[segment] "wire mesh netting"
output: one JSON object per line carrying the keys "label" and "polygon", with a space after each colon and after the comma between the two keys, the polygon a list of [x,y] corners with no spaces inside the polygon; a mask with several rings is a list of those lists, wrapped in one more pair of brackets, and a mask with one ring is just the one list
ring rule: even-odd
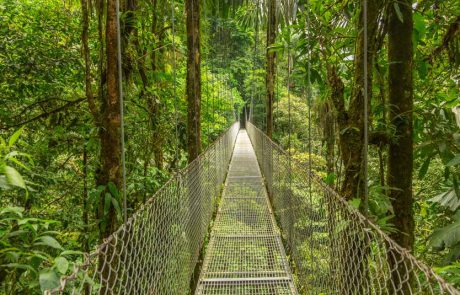
{"label": "wire mesh netting", "polygon": [[63,278],[59,288],[44,293],[51,294],[190,294],[190,282],[214,211],[217,205],[217,200],[227,173],[227,169],[239,128],[239,123],[235,123],[199,157],[169,181],[151,198],[122,226],[97,247],[96,251],[86,257],[83,263],[77,267],[71,275]]}
{"label": "wire mesh netting", "polygon": [[[79,265],[70,276],[64,277],[59,288],[45,292],[52,294],[189,294],[191,280],[213,213],[216,209],[218,196],[227,174],[227,167],[232,157],[222,198],[204,260],[196,294],[228,295],[341,294],[456,294],[460,293],[407,251],[399,246],[382,231],[329,187],[308,167],[292,159],[281,149],[252,124],[246,123],[248,132],[239,131],[239,124],[235,124],[197,159],[169,181],[138,211]],[[284,245],[290,255],[290,261],[286,256]],[[275,221],[275,216],[281,228],[281,233]],[[289,267],[295,270],[294,276]]]}
{"label": "wire mesh netting", "polygon": [[455,288],[448,284],[431,269],[417,259],[408,251],[400,247],[381,230],[324,183],[314,170],[290,158],[283,150],[252,124],[247,121],[246,128],[257,155],[274,210],[275,215],[281,227],[283,239],[295,270],[295,279],[298,292],[304,294],[460,294]]}
{"label": "wire mesh netting", "polygon": [[241,130],[238,136],[223,193],[221,204],[216,217],[206,255],[204,260],[196,295],[240,295],[249,295],[253,294],[270,295],[297,294],[294,285],[288,261],[281,240],[281,236],[274,219],[255,153],[245,130]]}

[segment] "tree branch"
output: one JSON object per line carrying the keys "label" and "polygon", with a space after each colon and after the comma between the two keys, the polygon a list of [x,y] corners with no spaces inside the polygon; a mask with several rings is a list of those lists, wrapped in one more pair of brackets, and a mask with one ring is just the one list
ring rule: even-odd
{"label": "tree branch", "polygon": [[443,38],[443,40],[441,44],[437,47],[434,50],[427,58],[427,59],[431,64],[435,58],[441,54],[443,50],[445,50],[449,48],[449,44],[459,35],[460,35],[460,16],[457,16],[455,20],[450,24]]}
{"label": "tree branch", "polygon": [[85,98],[80,98],[76,100],[70,102],[62,106],[48,112],[46,112],[32,118],[22,122],[7,126],[0,126],[0,130],[7,130],[11,128],[18,127],[25,125],[34,121],[40,120],[41,119],[46,118],[53,114],[58,113],[65,110],[86,100],[86,96]]}

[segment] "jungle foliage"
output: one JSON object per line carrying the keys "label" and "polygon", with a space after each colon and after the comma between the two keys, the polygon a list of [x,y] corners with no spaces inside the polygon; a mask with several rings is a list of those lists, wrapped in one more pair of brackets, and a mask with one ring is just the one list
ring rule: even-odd
{"label": "jungle foliage", "polygon": [[[331,0],[289,1],[260,0],[246,1],[195,0],[200,3],[200,70],[191,79],[199,80],[201,96],[188,91],[188,41],[186,0],[121,0],[121,44],[124,108],[128,216],[136,210],[176,172],[188,164],[190,149],[190,92],[200,105],[201,116],[197,117],[203,150],[238,117],[247,116],[297,159],[307,162],[310,156],[314,162],[328,168],[324,178],[393,237],[403,234],[413,236],[406,246],[453,284],[460,285],[460,6],[457,0],[371,1],[369,82],[369,178],[364,180],[360,175],[362,159],[346,164],[355,151],[343,149],[346,144],[362,149],[361,85],[362,1]],[[105,122],[110,118],[107,98],[111,93],[110,32],[107,9],[114,0],[44,0],[0,0],[0,294],[39,294],[41,290],[57,286],[60,275],[69,274],[74,264],[82,261],[84,252],[89,252],[124,219],[119,154],[110,159],[106,149],[120,140],[118,126],[112,134]],[[411,183],[410,204],[414,226],[407,232],[399,226],[394,195],[402,189],[389,185],[391,151],[404,135],[398,128],[406,122],[400,118],[410,118],[413,160],[407,168]],[[397,113],[391,94],[393,42],[390,31],[397,21],[410,25],[411,61],[407,66],[412,82],[412,100],[411,117]],[[119,172],[108,176],[104,163],[109,163]],[[367,200],[361,193],[363,183],[370,189]],[[351,178],[356,187],[345,187]],[[267,76],[267,56],[270,68]]]}

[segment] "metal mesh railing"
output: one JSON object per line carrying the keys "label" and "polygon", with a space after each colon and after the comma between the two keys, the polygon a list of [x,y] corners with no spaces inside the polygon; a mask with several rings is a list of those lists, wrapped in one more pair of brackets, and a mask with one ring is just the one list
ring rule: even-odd
{"label": "metal mesh railing", "polygon": [[247,122],[246,127],[255,150],[276,216],[282,231],[282,236],[292,261],[297,288],[300,294],[336,294],[340,295],[357,294],[460,294],[455,288],[447,283],[431,269],[417,259],[408,251],[400,247],[381,230],[322,181],[315,171],[309,171],[309,167],[290,158],[283,150],[252,124]]}
{"label": "metal mesh railing", "polygon": [[95,252],[86,257],[82,265],[77,266],[71,275],[63,278],[59,288],[44,293],[51,294],[163,294],[190,294],[190,282],[208,229],[227,170],[240,124],[236,122],[200,156],[187,167],[171,179],[124,224],[98,247]]}

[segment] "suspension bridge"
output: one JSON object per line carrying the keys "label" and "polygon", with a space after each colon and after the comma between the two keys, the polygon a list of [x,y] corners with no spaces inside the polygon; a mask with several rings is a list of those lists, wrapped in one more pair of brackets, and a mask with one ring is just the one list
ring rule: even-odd
{"label": "suspension bridge", "polygon": [[432,270],[394,242],[378,227],[342,198],[318,176],[317,167],[307,166],[294,160],[251,123],[247,121],[245,129],[240,129],[240,123],[235,123],[197,159],[171,179],[115,232],[77,266],[71,275],[62,278],[60,287],[45,292],[49,294],[168,294],[224,295],[345,294],[460,294],[456,289],[447,283]]}

